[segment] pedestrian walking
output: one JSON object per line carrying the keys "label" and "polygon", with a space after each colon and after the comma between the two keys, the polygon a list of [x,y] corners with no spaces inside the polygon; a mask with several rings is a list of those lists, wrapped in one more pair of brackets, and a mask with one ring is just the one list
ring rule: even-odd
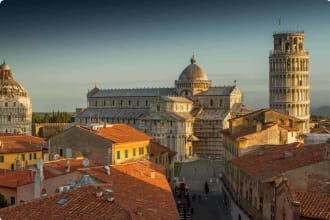
{"label": "pedestrian walking", "polygon": [[206,197],[208,197],[209,189],[208,183],[206,180],[204,187],[204,189]]}

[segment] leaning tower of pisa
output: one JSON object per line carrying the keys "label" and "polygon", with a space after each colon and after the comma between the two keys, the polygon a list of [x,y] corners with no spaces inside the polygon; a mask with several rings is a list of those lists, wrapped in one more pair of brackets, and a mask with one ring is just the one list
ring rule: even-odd
{"label": "leaning tower of pisa", "polygon": [[298,32],[277,32],[273,34],[274,42],[274,47],[269,56],[269,97],[270,107],[276,110],[298,118],[304,121],[304,125],[303,129],[304,133],[309,132],[310,104],[310,94],[309,71],[309,53],[304,48],[304,32],[300,31]]}

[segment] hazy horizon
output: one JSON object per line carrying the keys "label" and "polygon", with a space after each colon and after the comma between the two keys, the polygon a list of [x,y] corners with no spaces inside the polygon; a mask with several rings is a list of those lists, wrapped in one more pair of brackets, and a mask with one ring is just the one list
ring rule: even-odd
{"label": "hazy horizon", "polygon": [[[273,46],[272,32],[280,30],[305,30],[305,46],[310,53],[311,107],[330,104],[326,96],[330,89],[329,69],[327,64],[330,48],[330,3],[326,0],[286,0],[272,1],[268,0],[234,1],[225,0],[189,1],[157,1],[145,0],[141,1],[87,0],[46,0],[4,0],[0,6],[1,19],[0,23],[1,27],[0,59],[5,59],[13,71],[14,78],[27,89],[32,101],[33,112],[74,111],[76,107],[86,107],[86,93],[96,85],[103,89],[118,88],[174,87],[174,82],[189,63],[190,56],[194,53],[198,64],[207,74],[214,86],[233,85],[234,79],[244,95],[244,103],[253,108],[268,107],[268,55]],[[278,26],[278,17],[281,16],[281,27]]]}

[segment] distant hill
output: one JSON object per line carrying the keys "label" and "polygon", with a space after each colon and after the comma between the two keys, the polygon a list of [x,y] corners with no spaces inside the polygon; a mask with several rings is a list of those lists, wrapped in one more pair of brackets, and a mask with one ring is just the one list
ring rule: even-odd
{"label": "distant hill", "polygon": [[320,115],[330,117],[330,106],[321,106],[317,108],[312,108],[311,111],[312,115]]}

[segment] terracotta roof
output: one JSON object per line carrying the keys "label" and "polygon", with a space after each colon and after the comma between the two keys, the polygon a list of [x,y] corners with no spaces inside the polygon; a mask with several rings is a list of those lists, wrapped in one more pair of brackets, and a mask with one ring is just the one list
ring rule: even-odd
{"label": "terracotta roof", "polygon": [[98,127],[96,130],[92,130],[93,133],[110,140],[115,143],[121,143],[139,141],[151,140],[153,138],[148,135],[128,125],[124,124],[112,124],[111,126],[107,127]]}
{"label": "terracotta roof", "polygon": [[[62,159],[51,161],[44,162],[44,168],[50,171],[48,172],[57,171],[61,173],[65,173],[66,171],[67,161],[69,161],[70,165],[70,172],[76,171],[77,169],[81,168],[85,168],[85,166],[83,164],[84,158],[72,158],[68,159]],[[92,160],[88,160],[88,167],[89,167],[99,166],[102,165]]]}
{"label": "terracotta roof", "polygon": [[[253,127],[245,128],[241,130],[234,133],[230,133],[230,129],[225,129],[221,131],[223,134],[233,140],[244,137],[245,136],[255,133],[257,133],[256,128],[254,125]],[[261,131],[263,131],[276,125],[276,123],[269,123],[262,125]]]}
{"label": "terracotta roof", "polygon": [[42,138],[31,136],[1,136],[0,139],[2,146],[0,149],[0,154],[7,153],[11,153],[30,152],[41,151],[46,142]]}
{"label": "terracotta roof", "polygon": [[308,218],[319,219],[330,219],[330,194],[313,192],[293,192],[293,199],[300,202],[300,210],[301,216]]}
{"label": "terracotta roof", "polygon": [[285,115],[286,117],[294,119],[298,121],[302,121],[297,118],[296,117],[284,114],[271,108],[264,108],[262,109],[261,109],[248,113],[244,115],[240,115],[234,118],[229,119],[228,121],[231,121],[239,118],[243,118],[251,115],[255,115],[257,114],[266,112],[271,111],[278,113],[282,115]]}
{"label": "terracotta roof", "polygon": [[[109,183],[117,201],[127,209],[130,210],[132,216],[136,219],[160,219],[169,220],[167,219],[175,220],[179,219],[179,215],[176,206],[171,189],[164,174],[164,167],[146,160],[136,162],[110,166],[110,175],[106,175],[103,167],[98,167],[81,169],[81,172],[88,174],[100,181],[105,183]],[[141,211],[143,215],[137,215],[137,210]]]}
{"label": "terracotta roof", "polygon": [[169,152],[169,156],[172,157],[176,155],[178,153],[176,151],[170,150]]}
{"label": "terracotta roof", "polygon": [[[266,176],[277,175],[283,172],[305,166],[317,163],[324,160],[325,148],[325,144],[312,145],[304,146],[300,143],[293,143],[291,144],[274,146],[264,147],[264,149],[260,149],[244,155],[240,157],[230,161],[230,162],[246,172],[251,175],[258,178]],[[286,158],[283,156],[286,155]]]}
{"label": "terracotta roof", "polygon": [[323,127],[320,128],[312,128],[310,131],[310,133],[327,134],[330,134],[330,132],[327,128]]}
{"label": "terracotta roof", "polygon": [[287,126],[279,124],[278,126],[285,129],[289,131],[299,131],[299,129]]}
{"label": "terracotta roof", "polygon": [[[15,171],[11,172],[11,171],[4,173],[0,175],[0,187],[15,188],[16,188],[19,186],[26,185],[34,182],[34,177],[36,173],[35,171],[29,170],[26,170],[22,171]],[[45,170],[43,171],[45,179],[52,177],[53,177],[53,175],[47,171]]]}
{"label": "terracotta roof", "polygon": [[126,220],[132,219],[129,212],[119,203],[117,203],[116,199],[112,202],[107,201],[107,196],[105,191],[99,199],[96,195],[97,187],[98,186],[91,185],[79,188],[78,188],[65,192],[56,194],[50,197],[46,197],[18,205],[0,209],[0,218],[8,220],[15,219],[44,219],[48,217],[50,219],[97,219]]}
{"label": "terracotta roof", "polygon": [[158,155],[165,152],[169,152],[170,150],[170,149],[158,143],[152,142],[150,144],[150,155]]}

